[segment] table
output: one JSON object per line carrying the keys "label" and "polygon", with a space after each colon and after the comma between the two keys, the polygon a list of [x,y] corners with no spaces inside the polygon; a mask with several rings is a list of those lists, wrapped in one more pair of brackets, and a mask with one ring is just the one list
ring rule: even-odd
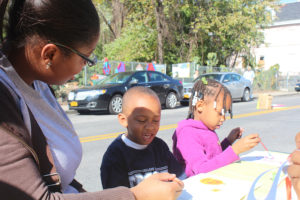
{"label": "table", "polygon": [[[265,199],[270,189],[276,174],[280,166],[286,161],[289,154],[276,152],[269,152],[271,156],[265,151],[254,151],[241,157],[241,160],[208,173],[200,174],[189,178],[183,181],[185,185],[183,192],[178,199],[181,200],[246,200],[251,187],[256,178],[265,171],[271,170],[263,176],[261,178],[257,183],[254,192],[256,199]],[[285,181],[286,173],[281,173],[278,186],[277,185],[276,199],[281,200],[287,199],[286,185]],[[292,199],[297,199],[295,193],[292,188]],[[286,169],[282,170],[286,172]]]}

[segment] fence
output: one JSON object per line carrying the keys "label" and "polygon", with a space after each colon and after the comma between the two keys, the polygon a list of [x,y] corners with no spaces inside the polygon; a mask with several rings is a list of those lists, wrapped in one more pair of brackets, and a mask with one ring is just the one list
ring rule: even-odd
{"label": "fence", "polygon": [[277,87],[276,89],[288,91],[294,91],[296,83],[300,82],[300,72],[290,72],[284,75],[279,75],[277,81]]}
{"label": "fence", "polygon": [[[272,69],[267,70],[263,70],[255,70],[255,76],[253,84],[253,89],[256,91],[282,90],[287,91],[294,91],[295,84],[300,81],[300,72],[295,72],[281,73],[276,70]],[[235,72],[241,75],[244,73],[244,69],[238,68],[219,67],[215,67],[201,66],[194,63],[183,63],[179,64],[172,64],[172,77],[180,80],[184,83],[188,82],[192,82],[195,78],[202,74],[216,72]]]}
{"label": "fence", "polygon": [[[85,86],[93,84],[91,80],[94,75],[98,75],[101,79],[103,77],[105,73],[103,70],[105,63],[104,61],[98,61],[96,65],[92,67],[85,67],[83,71],[78,75],[79,77],[79,86]],[[147,66],[151,63],[139,62],[132,62],[110,61],[105,64],[109,65],[109,73],[107,74],[113,74],[118,73],[120,69],[119,67],[123,67],[121,71],[127,71],[146,70]],[[163,73],[166,73],[166,64],[160,64],[152,63],[157,71],[159,71]]]}
{"label": "fence", "polygon": [[172,77],[182,81],[184,83],[188,83],[192,82],[195,78],[202,74],[208,73],[219,72],[235,72],[241,74],[242,74],[242,69],[223,67],[215,67],[205,66],[201,66],[195,63],[180,63],[178,64],[172,64]]}

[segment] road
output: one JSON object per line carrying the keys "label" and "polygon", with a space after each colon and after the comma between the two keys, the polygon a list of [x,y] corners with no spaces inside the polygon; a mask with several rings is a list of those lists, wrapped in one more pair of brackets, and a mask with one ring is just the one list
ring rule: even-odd
{"label": "road", "polygon": [[[289,96],[278,96],[273,98],[273,104],[281,104],[285,107],[281,109],[267,110],[256,110],[257,101],[245,102],[235,102],[233,105],[234,118],[226,120],[221,128],[216,131],[221,141],[232,129],[239,126],[245,129],[244,135],[255,133],[259,133],[262,141],[269,150],[290,153],[295,149],[294,137],[300,130],[300,94],[296,94]],[[81,140],[83,148],[83,160],[77,172],[76,178],[82,183],[88,191],[96,191],[102,189],[100,178],[100,166],[104,152],[108,146],[117,135],[125,131],[123,127],[118,123],[116,115],[110,115],[98,113],[98,114],[83,115],[73,114],[68,114]],[[172,146],[172,135],[176,127],[177,122],[187,117],[188,107],[179,107],[172,110],[162,110],[161,128],[157,136],[163,139],[168,144],[171,149]],[[258,145],[252,150],[264,150],[262,145]]]}

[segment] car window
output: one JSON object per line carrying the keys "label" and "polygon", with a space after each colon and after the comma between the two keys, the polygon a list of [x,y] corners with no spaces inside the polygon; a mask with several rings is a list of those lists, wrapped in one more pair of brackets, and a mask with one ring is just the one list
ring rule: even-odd
{"label": "car window", "polygon": [[118,74],[114,74],[109,76],[103,80],[101,84],[118,84],[126,82],[131,75],[130,73],[116,73]]}
{"label": "car window", "polygon": [[161,74],[153,72],[148,72],[149,76],[149,81],[153,82],[166,81],[168,80]]}
{"label": "car window", "polygon": [[207,79],[213,79],[217,81],[220,81],[221,79],[221,74],[205,74],[203,75],[202,75],[195,79],[193,82],[195,82],[203,77],[205,77]]}
{"label": "car window", "polygon": [[226,83],[224,82],[228,82],[232,81],[231,78],[231,74],[226,74],[224,77],[223,82]]}
{"label": "car window", "polygon": [[132,80],[137,80],[139,84],[140,83],[143,83],[148,82],[147,76],[146,72],[140,72],[142,73],[137,73],[133,75]]}
{"label": "car window", "polygon": [[236,74],[233,74],[231,75],[232,81],[239,81],[241,77],[240,76]]}

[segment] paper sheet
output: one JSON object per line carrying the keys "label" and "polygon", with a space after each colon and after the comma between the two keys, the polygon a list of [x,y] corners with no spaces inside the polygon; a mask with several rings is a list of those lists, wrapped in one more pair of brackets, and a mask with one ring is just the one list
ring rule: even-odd
{"label": "paper sheet", "polygon": [[[272,156],[271,158],[267,151],[254,151],[241,157],[241,160],[211,172],[204,174],[200,174],[184,180],[185,186],[184,190],[178,200],[219,200],[223,199],[234,200],[246,199],[248,193],[252,184],[256,177],[265,171],[271,169],[273,169],[263,176],[256,186],[255,193],[255,197],[258,199],[264,199],[268,193],[279,166],[288,158],[288,154],[275,152],[270,152]],[[281,181],[278,187],[276,199],[281,200],[286,200],[285,180],[284,182],[285,174],[281,172]],[[222,181],[223,184],[213,185],[201,183],[201,180],[205,179],[210,178],[215,180]],[[291,198],[296,199],[294,191]]]}
{"label": "paper sheet", "polygon": [[[223,197],[230,197],[230,199],[240,199],[247,194],[248,190],[251,185],[251,181],[244,181],[231,179],[217,176],[208,174],[202,174],[189,178],[185,183],[186,187],[178,199],[181,200],[213,200],[229,199]],[[223,183],[216,185],[212,184],[205,184],[200,181],[207,179],[207,178],[220,181]]]}

